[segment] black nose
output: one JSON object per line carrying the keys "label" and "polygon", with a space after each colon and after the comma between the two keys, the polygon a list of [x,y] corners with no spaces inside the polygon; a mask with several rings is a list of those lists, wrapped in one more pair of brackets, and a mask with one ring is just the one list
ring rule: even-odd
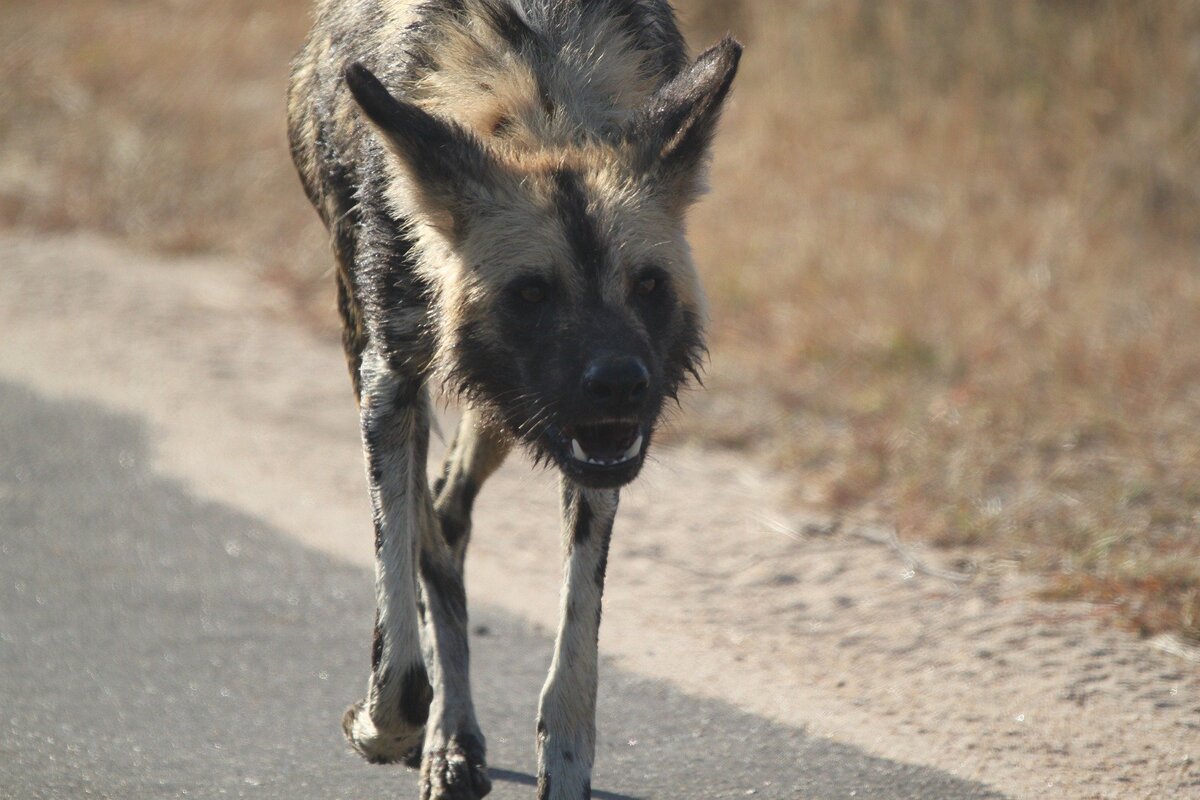
{"label": "black nose", "polygon": [[594,360],[585,370],[582,383],[585,395],[592,400],[597,401],[614,410],[623,410],[638,406],[646,396],[649,383],[649,372],[640,359],[633,357],[606,357]]}

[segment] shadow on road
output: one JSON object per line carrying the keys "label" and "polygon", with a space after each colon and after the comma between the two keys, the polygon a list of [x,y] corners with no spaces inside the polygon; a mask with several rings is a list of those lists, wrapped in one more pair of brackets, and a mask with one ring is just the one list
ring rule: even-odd
{"label": "shadow on road", "polygon": [[[525,786],[536,787],[537,779],[532,775],[492,766],[488,769],[490,777],[495,781],[501,781]],[[591,796],[594,800],[641,800],[627,795],[614,793],[596,789],[592,789]]]}

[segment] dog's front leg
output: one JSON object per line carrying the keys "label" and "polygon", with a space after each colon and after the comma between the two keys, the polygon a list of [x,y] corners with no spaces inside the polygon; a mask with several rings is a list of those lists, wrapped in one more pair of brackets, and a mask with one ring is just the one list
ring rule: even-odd
{"label": "dog's front leg", "polygon": [[466,599],[461,564],[441,533],[429,493],[426,489],[422,506],[422,532],[418,571],[421,589],[421,640],[433,690],[421,767],[421,800],[476,800],[485,796],[492,788],[487,773],[484,738],[477,723],[470,689]]}
{"label": "dog's front leg", "polygon": [[466,552],[470,537],[472,508],[476,496],[487,478],[499,468],[511,446],[510,442],[483,423],[479,411],[467,407],[464,411],[453,441],[447,453],[441,476],[434,483],[434,505],[445,542],[452,552],[459,571],[463,571]]}
{"label": "dog's front leg", "polygon": [[538,800],[579,800],[590,797],[590,782],[595,746],[595,715],[597,688],[597,650],[603,588],[610,540],[619,495],[617,490],[584,490],[562,479],[562,512],[564,545],[566,552],[565,583],[562,594],[560,622],[550,673],[541,695],[537,725],[538,749]]}
{"label": "dog's front leg", "polygon": [[371,763],[405,761],[415,767],[421,752],[432,693],[420,643],[420,622],[417,614],[419,589],[416,578],[422,487],[425,479],[420,445],[425,433],[423,390],[416,379],[393,372],[378,353],[367,352],[362,363],[360,402],[361,430],[373,513],[376,577],[376,618],[367,697],[348,708],[342,724],[349,743]]}
{"label": "dog's front leg", "polygon": [[373,761],[398,760],[423,743],[421,791],[422,800],[476,800],[488,793],[483,739],[476,721],[470,693],[465,600],[461,572],[437,527],[426,472],[430,410],[426,391],[418,379],[395,372],[378,353],[367,352],[363,358],[361,402],[362,430],[375,523],[377,619],[368,697],[348,710],[343,726],[353,746]]}

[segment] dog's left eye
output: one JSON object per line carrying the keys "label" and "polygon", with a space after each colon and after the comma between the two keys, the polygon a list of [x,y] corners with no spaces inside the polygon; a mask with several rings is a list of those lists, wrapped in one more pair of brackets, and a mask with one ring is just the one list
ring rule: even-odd
{"label": "dog's left eye", "polygon": [[649,296],[654,294],[665,284],[665,277],[656,270],[648,270],[639,275],[634,286],[636,293],[643,296]]}

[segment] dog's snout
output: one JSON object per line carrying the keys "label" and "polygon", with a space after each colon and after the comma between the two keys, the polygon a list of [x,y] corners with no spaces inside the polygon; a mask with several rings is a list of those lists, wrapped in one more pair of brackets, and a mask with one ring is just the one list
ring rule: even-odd
{"label": "dog's snout", "polygon": [[602,404],[614,410],[625,410],[637,407],[645,399],[649,385],[649,373],[643,362],[635,357],[608,357],[595,360],[585,370],[582,383],[584,392],[589,399]]}

